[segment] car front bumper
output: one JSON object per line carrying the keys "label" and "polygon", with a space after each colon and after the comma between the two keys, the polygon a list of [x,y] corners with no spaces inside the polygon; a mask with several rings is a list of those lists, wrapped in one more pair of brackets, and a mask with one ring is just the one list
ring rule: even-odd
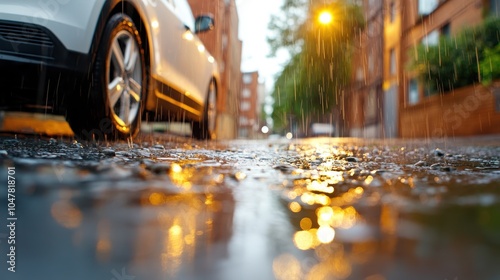
{"label": "car front bumper", "polygon": [[51,31],[41,26],[26,23],[6,21],[0,21],[0,84],[2,88],[0,92],[0,110],[23,110],[30,109],[48,111],[58,113],[65,100],[65,96],[78,88],[78,84],[88,75],[91,63],[90,55],[68,50]]}

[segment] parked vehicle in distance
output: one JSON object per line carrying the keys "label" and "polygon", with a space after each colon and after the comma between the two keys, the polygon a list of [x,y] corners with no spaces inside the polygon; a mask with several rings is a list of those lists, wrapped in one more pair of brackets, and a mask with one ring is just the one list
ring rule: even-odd
{"label": "parked vehicle in distance", "polygon": [[310,128],[309,135],[313,137],[326,136],[330,136],[328,137],[334,136],[335,132],[334,125],[330,123],[311,123]]}
{"label": "parked vehicle in distance", "polygon": [[75,1],[1,0],[0,5],[0,80],[3,87],[0,97],[0,110],[28,110],[59,114],[64,114],[76,136],[87,139],[134,137],[139,131],[142,117],[146,117],[150,120],[170,120],[191,121],[193,128],[193,136],[199,139],[215,139],[217,91],[219,84],[218,64],[195,34],[214,29],[213,16],[205,15],[194,18],[187,0],[152,1],[136,0],[97,0]]}
{"label": "parked vehicle in distance", "polygon": [[285,138],[281,135],[279,134],[270,134],[268,137],[269,140],[277,140]]}

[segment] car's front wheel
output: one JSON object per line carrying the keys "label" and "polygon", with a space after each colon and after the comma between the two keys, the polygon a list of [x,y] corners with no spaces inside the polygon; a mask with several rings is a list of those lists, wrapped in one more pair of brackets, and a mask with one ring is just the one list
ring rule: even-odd
{"label": "car's front wheel", "polygon": [[140,35],[132,19],[124,14],[116,14],[109,19],[106,26],[93,64],[92,75],[87,93],[83,90],[73,98],[67,114],[68,121],[76,136],[86,139],[107,138],[122,138],[133,137],[139,132],[143,102],[145,98],[147,83],[145,58]]}
{"label": "car's front wheel", "polygon": [[203,116],[202,120],[199,122],[194,122],[192,126],[193,133],[193,137],[200,140],[212,140],[216,139],[217,115],[217,88],[214,80],[212,80],[209,85],[207,94],[207,98],[205,104]]}

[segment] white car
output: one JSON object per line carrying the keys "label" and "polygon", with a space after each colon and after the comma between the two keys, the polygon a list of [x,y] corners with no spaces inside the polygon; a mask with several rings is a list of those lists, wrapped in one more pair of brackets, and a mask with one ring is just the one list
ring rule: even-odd
{"label": "white car", "polygon": [[149,120],[170,120],[191,121],[193,125],[193,136],[200,139],[215,138],[217,92],[219,77],[217,63],[195,34],[213,29],[215,20],[208,14],[194,18],[187,0],[87,0],[83,1],[65,0],[0,0],[0,79],[2,87],[0,97],[0,110],[32,110],[65,115],[76,136],[87,139],[124,138],[137,135],[143,116]]}

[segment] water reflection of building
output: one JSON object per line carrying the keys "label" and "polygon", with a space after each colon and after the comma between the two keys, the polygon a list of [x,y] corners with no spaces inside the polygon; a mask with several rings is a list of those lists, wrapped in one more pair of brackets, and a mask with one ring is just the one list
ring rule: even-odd
{"label": "water reflection of building", "polygon": [[444,94],[445,100],[426,94],[422,85],[416,78],[415,73],[410,72],[406,67],[418,44],[423,43],[437,45],[440,36],[453,36],[464,28],[480,24],[487,16],[499,14],[500,0],[363,0],[362,4],[365,12],[366,27],[360,35],[354,61],[353,73],[350,86],[347,91],[347,110],[346,123],[347,131],[350,136],[365,137],[438,137],[436,131],[444,134],[465,135],[500,132],[487,126],[488,121],[497,127],[500,120],[500,112],[494,108],[494,98],[492,94],[473,110],[467,113],[467,117],[461,117],[460,127],[456,126],[451,130],[447,126],[445,113],[447,109],[446,105],[464,104],[468,102],[466,97],[478,89],[469,88],[455,94]]}
{"label": "water reflection of building", "polygon": [[221,84],[219,89],[218,104],[218,113],[219,117],[218,124],[219,130],[217,134],[219,139],[231,139],[236,137],[237,131],[237,125],[238,99],[240,91],[241,69],[240,71],[241,59],[242,43],[238,36],[238,32],[239,20],[236,5],[234,0],[205,0],[201,1],[189,0],[194,15],[210,13],[214,16],[215,22],[215,30],[198,35],[218,63],[221,77]]}

